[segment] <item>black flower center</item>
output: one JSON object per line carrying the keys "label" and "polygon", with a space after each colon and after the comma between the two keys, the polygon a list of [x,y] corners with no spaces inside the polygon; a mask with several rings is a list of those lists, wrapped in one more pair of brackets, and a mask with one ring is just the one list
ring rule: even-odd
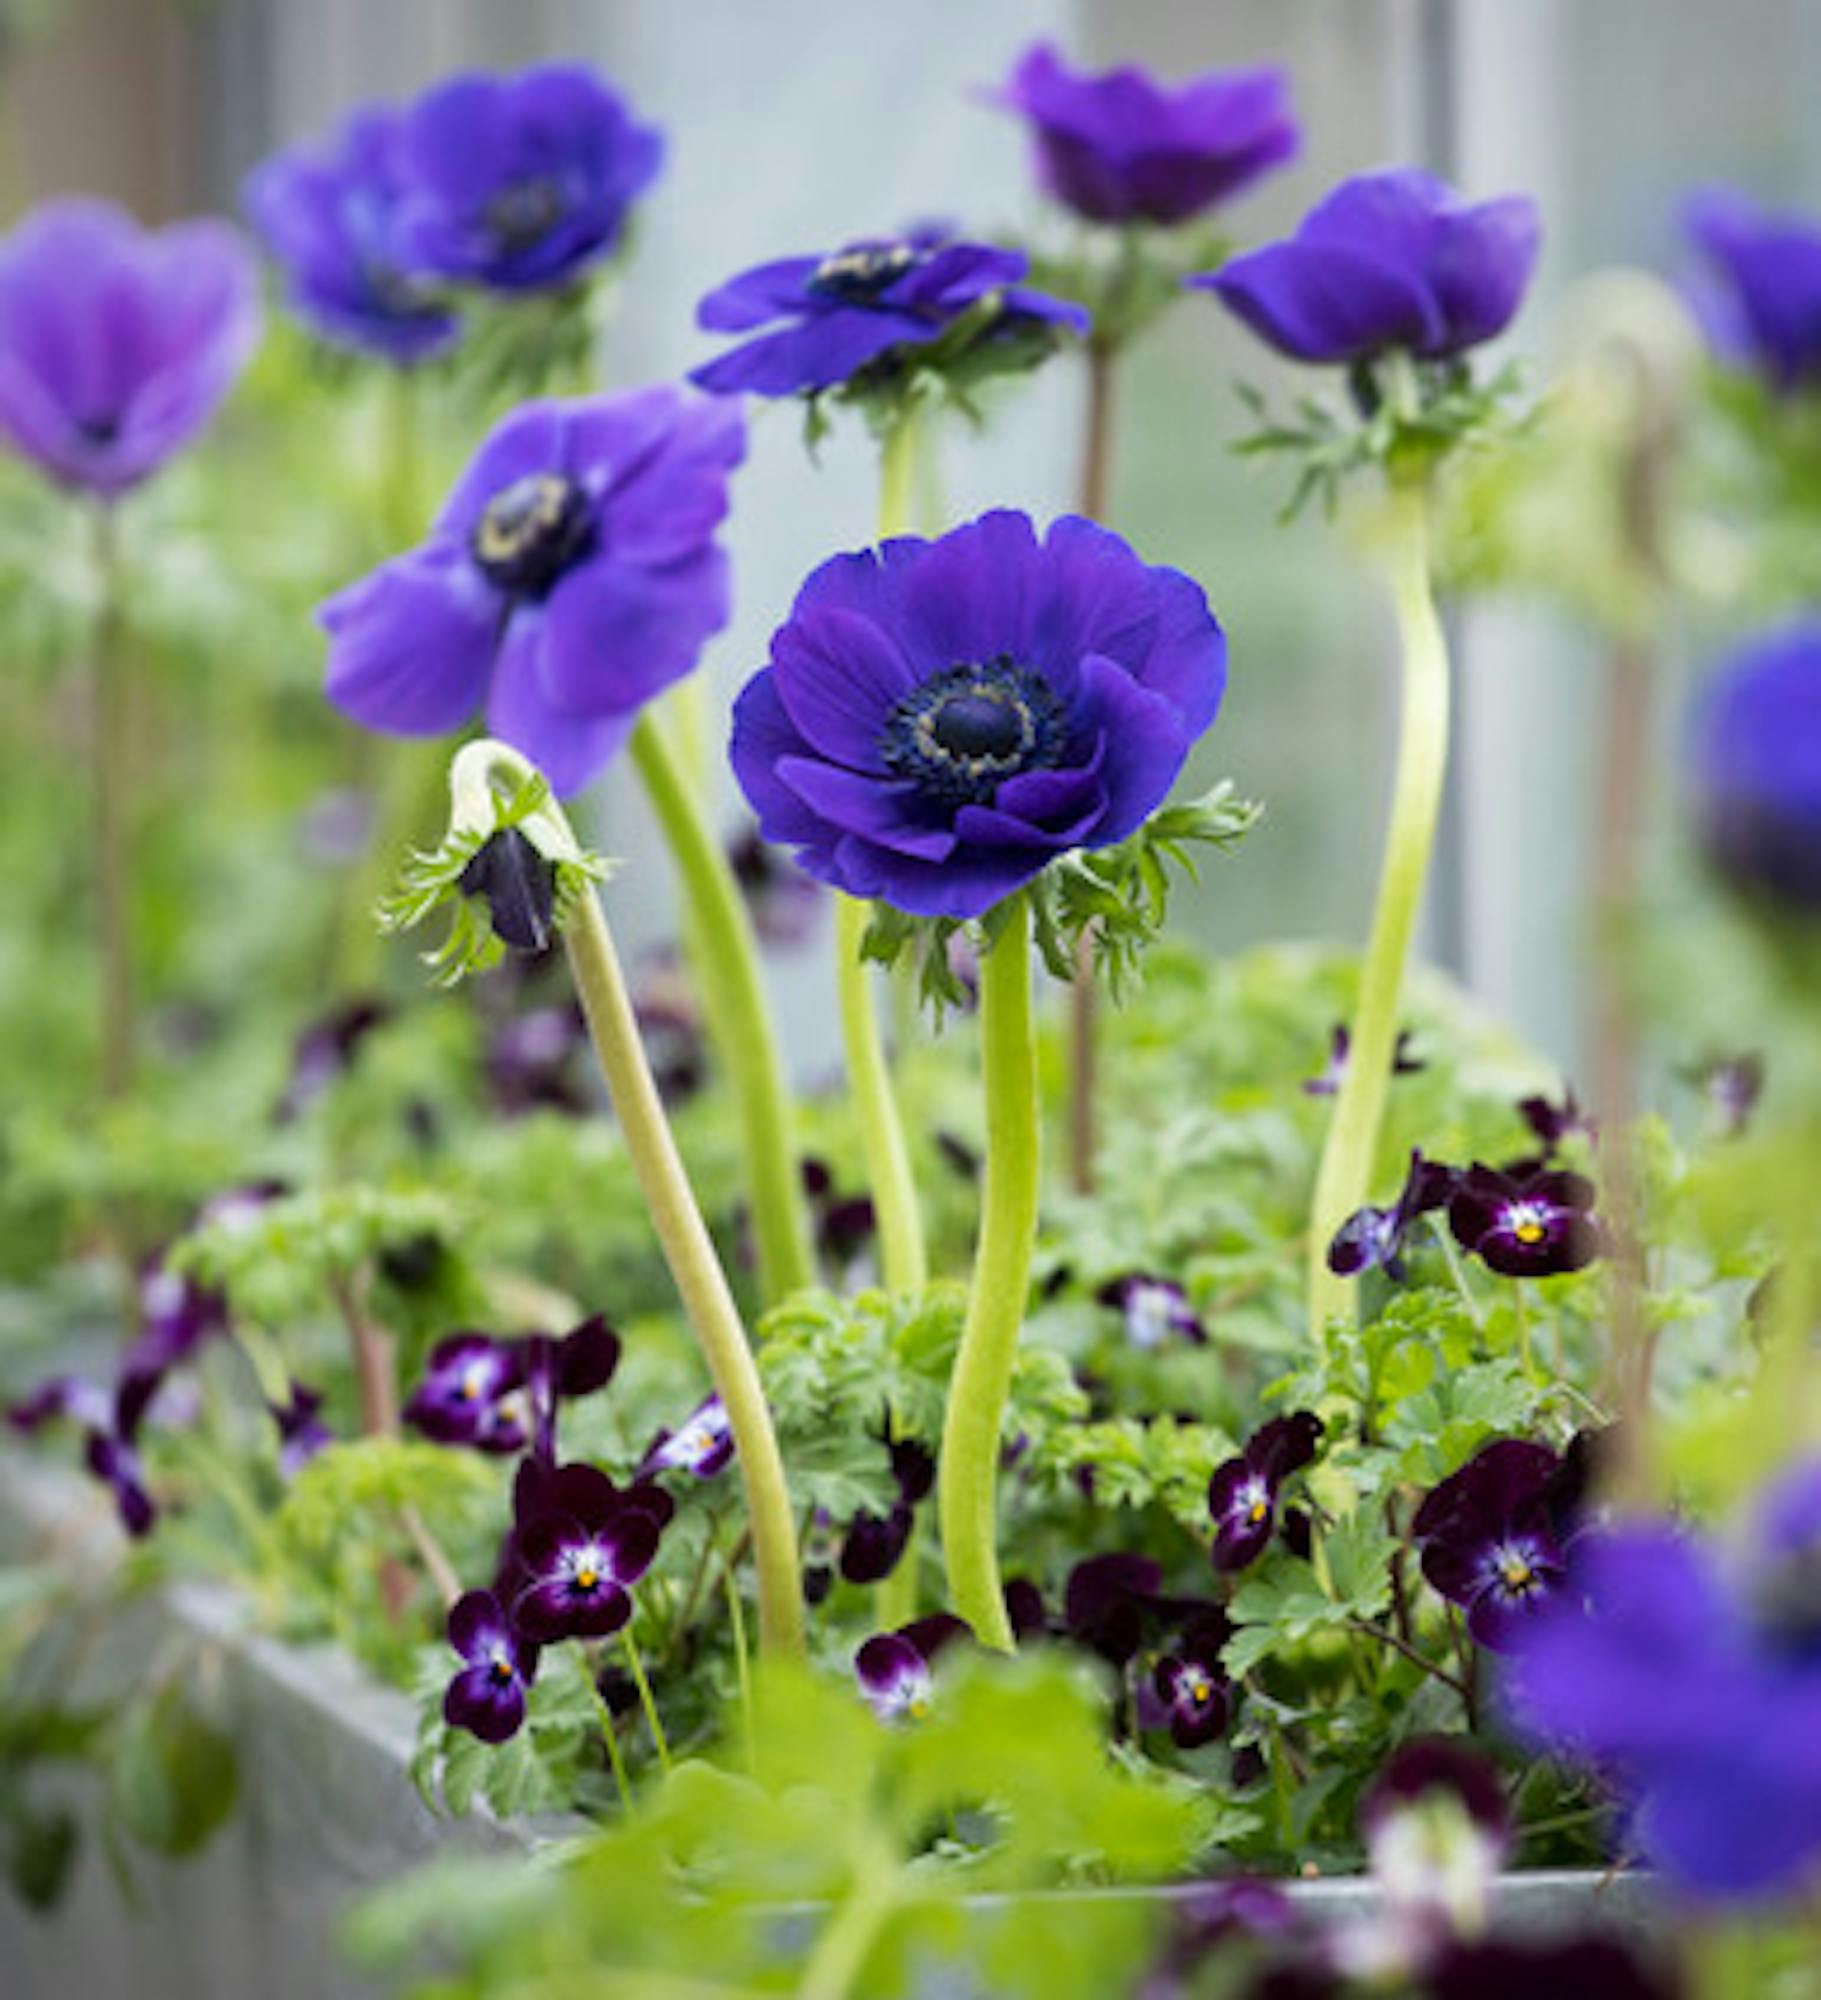
{"label": "black flower center", "polygon": [[1042,676],[1002,655],[982,665],[958,665],[924,683],[896,703],[887,717],[879,748],[889,770],[914,782],[933,801],[949,807],[991,803],[1001,782],[1027,771],[1059,767],[1066,751],[1067,723],[1062,703]]}
{"label": "black flower center", "polygon": [[489,1662],[489,1674],[494,1683],[501,1686],[509,1685],[515,1679],[515,1668],[511,1660],[502,1653],[495,1653]]}
{"label": "black flower center", "polygon": [[560,576],[592,546],[595,525],[584,492],[575,482],[560,474],[538,473],[524,476],[492,496],[473,532],[471,546],[476,563],[491,581],[518,596],[545,596]]}
{"label": "black flower center", "polygon": [[499,189],[487,203],[483,218],[485,229],[500,251],[511,256],[537,247],[561,219],[566,207],[559,183],[549,178],[531,178],[511,183]]}
{"label": "black flower center", "polygon": [[871,304],[919,262],[925,254],[902,242],[854,245],[824,258],[808,281],[808,290],[819,297],[851,304]]}
{"label": "black flower center", "polygon": [[98,448],[108,447],[117,441],[121,427],[119,417],[112,415],[100,415],[81,420],[77,427],[85,442]]}

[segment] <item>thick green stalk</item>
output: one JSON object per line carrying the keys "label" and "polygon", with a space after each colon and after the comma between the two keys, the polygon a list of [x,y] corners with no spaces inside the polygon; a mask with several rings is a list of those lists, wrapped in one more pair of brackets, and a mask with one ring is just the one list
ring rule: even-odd
{"label": "thick green stalk", "polygon": [[982,1643],[1010,1652],[1014,1642],[1003,1600],[996,1549],[996,1491],[1002,1425],[1028,1294],[1037,1227],[1041,1152],[1036,1053],[1032,1017],[1031,920],[1028,902],[1020,894],[1007,912],[1008,921],[980,961],[980,1021],[987,1128],[982,1221],[965,1323],[950,1385],[939,1462],[939,1518],[952,1605]]}
{"label": "thick green stalk", "polygon": [[677,868],[690,915],[690,941],[697,946],[697,975],[707,990],[705,1012],[737,1101],[762,1284],[773,1300],[814,1283],[812,1243],[795,1139],[795,1112],[763,986],[759,948],[739,886],[702,808],[701,799],[655,719],[646,713],[634,728],[631,753]]}
{"label": "thick green stalk", "polygon": [[1403,654],[1402,717],[1393,803],[1375,912],[1361,973],[1348,1060],[1338,1091],[1316,1182],[1308,1243],[1309,1323],[1312,1339],[1322,1341],[1329,1319],[1353,1307],[1356,1281],[1335,1277],[1325,1258],[1335,1230],[1368,1198],[1392,1070],[1404,975],[1422,900],[1435,833],[1448,754],[1450,686],[1445,638],[1431,593],[1428,546],[1428,489],[1420,474],[1393,477],[1387,563]]}
{"label": "thick green stalk", "polygon": [[[639,1037],[634,1010],[598,893],[582,894],[563,934],[566,951],[622,1135],[670,1272],[730,1423],[742,1480],[756,1571],[762,1647],[774,1654],[801,1655],[804,1643],[802,1589],[794,1518],[781,1456],[755,1361],[732,1293],[687,1178]],[[500,743],[487,740],[464,747],[451,766],[452,825],[488,830],[497,822],[491,778],[499,772],[522,784],[536,774],[529,762]],[[545,803],[527,825],[549,843],[545,852],[579,853],[567,820],[553,803]]]}

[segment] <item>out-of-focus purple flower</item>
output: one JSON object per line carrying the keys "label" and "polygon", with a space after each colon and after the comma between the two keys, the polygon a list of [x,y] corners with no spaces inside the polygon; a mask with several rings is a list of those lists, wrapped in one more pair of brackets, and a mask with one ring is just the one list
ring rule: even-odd
{"label": "out-of-focus purple flower", "polygon": [[659,1430],[641,1461],[636,1476],[643,1480],[663,1471],[685,1471],[698,1480],[710,1479],[722,1471],[734,1460],[735,1444],[729,1418],[717,1393],[706,1397],[676,1431]]}
{"label": "out-of-focus purple flower", "polygon": [[725,404],[661,385],[616,397],[528,403],[497,425],[456,486],[422,547],[387,563],[319,608],[329,645],[326,691],[336,706],[365,727],[405,736],[444,735],[484,707],[488,729],[538,764],[560,794],[571,794],[597,774],[627,737],[644,705],[693,668],[703,645],[729,615],[728,568],[714,534],[726,511],[728,474],[744,453],[739,413]]}
{"label": "out-of-focus purple flower", "polygon": [[685,1103],[702,1089],[709,1073],[708,1046],[702,1012],[688,979],[672,955],[664,954],[641,968],[633,985],[633,1003],[640,1034],[661,1097],[667,1107]]}
{"label": "out-of-focus purple flower", "polygon": [[486,1056],[487,1079],[495,1106],[507,1117],[518,1117],[540,1108],[579,1114],[588,1109],[589,1096],[575,1075],[576,1057],[587,1041],[586,1020],[576,1002],[567,1002],[529,1009],[501,1023],[489,1040]]}
{"label": "out-of-focus purple flower", "polygon": [[1821,220],[1803,214],[1767,210],[1739,191],[1709,187],[1692,196],[1683,214],[1687,231],[1712,268],[1712,281],[1699,290],[1696,302],[1711,338],[1723,357],[1762,375],[1781,394],[1821,381]]}
{"label": "out-of-focus purple flower", "polygon": [[1469,1463],[1436,1486],[1420,1505],[1412,1525],[1424,1576],[1440,1594],[1465,1610],[1469,1631],[1477,1643],[1497,1652],[1511,1650],[1523,1630],[1562,1589],[1567,1567],[1566,1548],[1574,1527],[1573,1512],[1560,1503],[1565,1462],[1546,1445],[1518,1439],[1498,1439],[1483,1447]]}
{"label": "out-of-focus purple flower", "polygon": [[1289,103],[1286,73],[1277,67],[1205,74],[1174,87],[1161,85],[1140,69],[1126,66],[1095,75],[1071,70],[1050,44],[1038,44],[1025,52],[997,100],[1024,117],[1032,128],[1040,179],[1052,198],[1094,222],[1179,224],[1228,199],[1272,169],[1295,158],[1301,139]]}
{"label": "out-of-focus purple flower", "polygon": [[1601,1934],[1569,1938],[1511,1938],[1447,1944],[1427,1971],[1425,1992],[1434,2000],[1535,2000],[1543,1994],[1550,2000],[1683,2000],[1684,1987],[1670,1966],[1641,1958],[1638,1943],[1617,1936]]}
{"label": "out-of-focus purple flower", "polygon": [[1074,1566],[1065,1582],[1063,1622],[1069,1636],[1121,1669],[1135,1656],[1143,1642],[1146,1621],[1161,1597],[1162,1571],[1150,1557],[1116,1552],[1086,1559]]}
{"label": "out-of-focus purple flower", "polygon": [[1224,1573],[1246,1568],[1266,1550],[1275,1529],[1280,1491],[1288,1477],[1313,1461],[1325,1426],[1312,1412],[1297,1411],[1270,1420],[1249,1438],[1241,1454],[1218,1465],[1210,1479],[1209,1506],[1216,1527],[1211,1557],[1216,1570]]}
{"label": "out-of-focus purple flower", "polygon": [[288,1123],[302,1116],[336,1080],[349,1071],[365,1039],[392,1018],[393,1007],[378,998],[364,997],[340,1002],[300,1031],[294,1042],[291,1074],[274,1114],[279,1123]]}
{"label": "out-of-focus purple flower", "polygon": [[775,951],[801,948],[814,933],[824,899],[819,886],[778,849],[762,838],[756,828],[749,828],[729,844],[728,859],[744,895],[760,940]]}
{"label": "out-of-focus purple flower", "polygon": [[401,145],[408,176],[398,223],[399,255],[409,270],[505,292],[537,291],[567,284],[611,253],[622,239],[631,205],[656,177],[663,158],[663,137],[635,120],[624,100],[584,65],[550,64],[514,76],[457,75],[421,96],[404,113]]}
{"label": "out-of-focus purple flower", "polygon": [[117,1371],[119,1381],[144,1383],[148,1397],[172,1369],[187,1360],[204,1341],[223,1331],[229,1323],[225,1298],[172,1266],[166,1253],[156,1253],[142,1264],[137,1287],[141,1329],[122,1354]]}
{"label": "out-of-focus purple flower", "polygon": [[1178,1748],[1193,1749],[1213,1741],[1225,1731],[1232,1711],[1231,1686],[1219,1657],[1232,1631],[1224,1618],[1215,1617],[1192,1623],[1173,1648],[1158,1659],[1152,1674],[1153,1691],[1167,1714],[1167,1727]]}
{"label": "out-of-focus purple flower", "polygon": [[1559,1103],[1542,1094],[1528,1096],[1518,1102],[1517,1110],[1542,1148],[1544,1159],[1552,1159],[1567,1139],[1577,1134],[1591,1136],[1594,1129],[1591,1121],[1578,1102],[1572,1089],[1565,1088]]}
{"label": "out-of-focus purple flower", "polygon": [[[1313,1096],[1331,1096],[1337,1094],[1346,1073],[1350,1056],[1351,1034],[1347,1025],[1338,1023],[1331,1028],[1329,1057],[1323,1071],[1302,1083],[1303,1092]],[[1427,1063],[1411,1054],[1412,1030],[1399,1030],[1393,1050],[1392,1072],[1394,1076],[1421,1072],[1427,1068]]]}
{"label": "out-of-focus purple flower", "polygon": [[931,1454],[913,1439],[899,1439],[887,1445],[898,1492],[892,1507],[883,1515],[865,1512],[855,1515],[842,1541],[838,1569],[845,1580],[858,1584],[876,1583],[894,1571],[909,1541],[914,1526],[916,1506],[929,1494],[934,1484],[935,1462]]}
{"label": "out-of-focus purple flower", "polygon": [[1764,1091],[1765,1063],[1761,1053],[1744,1051],[1734,1055],[1714,1057],[1693,1073],[1693,1079],[1710,1105],[1720,1137],[1735,1138],[1745,1130]]}
{"label": "out-of-focus purple flower", "polygon": [[407,183],[402,146],[403,116],[391,107],[372,105],[353,111],[328,140],[283,150],[265,161],[247,180],[242,200],[249,219],[285,275],[288,304],[317,335],[337,345],[404,365],[419,362],[449,346],[461,328],[456,314],[407,269],[398,239],[401,207]]}
{"label": "out-of-focus purple flower", "polygon": [[1291,238],[1233,258],[1218,271],[1188,281],[1211,292],[1268,344],[1291,358],[1314,363],[1352,363],[1398,349],[1428,360],[1454,356],[1501,334],[1517,311],[1533,269],[1541,236],[1537,205],[1524,195],[1471,204],[1426,172],[1406,168],[1348,178],[1313,209]]}
{"label": "out-of-focus purple flower", "polygon": [[1144,1352],[1159,1349],[1172,1334],[1198,1345],[1206,1343],[1207,1330],[1190,1305],[1184,1288],[1170,1280],[1141,1273],[1128,1273],[1101,1286],[1096,1294],[1097,1302],[1121,1312],[1127,1342]]}
{"label": "out-of-focus purple flower", "polygon": [[1512,1714],[1534,1740],[1599,1766],[1633,1806],[1632,1837],[1649,1861],[1680,1887],[1708,1899],[1745,1902],[1801,1893],[1821,1861],[1821,1462],[1810,1458],[1767,1492],[1743,1547],[1650,1521],[1584,1536],[1575,1549],[1568,1588],[1518,1636],[1506,1685]]}
{"label": "out-of-focus purple flower", "polygon": [[112,1399],[108,1391],[94,1383],[66,1373],[47,1378],[26,1395],[8,1406],[7,1418],[12,1427],[29,1436],[52,1422],[66,1421],[88,1430],[105,1428],[112,1419]]}
{"label": "out-of-focus purple flower", "polygon": [[1758,637],[1733,654],[1709,682],[1695,708],[1688,742],[1695,808],[1704,850],[1719,873],[1742,894],[1811,920],[1821,911],[1821,619],[1809,617]]}
{"label": "out-of-focus purple flower", "polygon": [[817,1250],[825,1268],[847,1287],[870,1276],[870,1261],[857,1273],[855,1267],[870,1250],[877,1233],[876,1213],[870,1195],[844,1193],[826,1162],[812,1155],[802,1161],[801,1176],[811,1215]]}
{"label": "out-of-focus purple flower", "polygon": [[515,1531],[516,1552],[528,1580],[512,1606],[513,1622],[524,1635],[540,1643],[610,1634],[624,1626],[633,1613],[629,1588],[645,1574],[658,1550],[662,1521],[642,1499],[618,1487],[594,1466],[575,1464],[553,1471],[539,1486],[536,1512]]}
{"label": "out-of-focus purple flower", "polygon": [[554,1465],[556,1458],[556,1429],[560,1403],[594,1394],[611,1380],[620,1359],[622,1345],[603,1314],[589,1316],[560,1338],[536,1333],[522,1340],[524,1392],[528,1409],[533,1455],[544,1464]]}
{"label": "out-of-focus purple flower", "polygon": [[258,339],[257,272],[249,249],[229,225],[204,219],[147,232],[110,204],[79,197],[49,202],[34,211],[0,243],[0,432],[59,484],[113,498],[140,483],[200,434],[228,394]]}
{"label": "out-of-focus purple flower", "polygon": [[288,1482],[323,1448],[334,1442],[334,1435],[318,1415],[324,1398],[321,1392],[293,1379],[290,1385],[288,1402],[267,1405],[279,1434],[278,1464],[281,1477]]}
{"label": "out-of-focus purple flower", "polygon": [[521,1392],[524,1384],[524,1353],[521,1343],[497,1340],[476,1331],[449,1335],[431,1351],[422,1380],[405,1401],[403,1420],[437,1443],[469,1446],[498,1455],[514,1455],[530,1443],[529,1412]]}
{"label": "out-of-focus purple flower", "polygon": [[85,1455],[89,1471],[112,1491],[121,1524],[129,1536],[139,1540],[149,1534],[157,1519],[157,1510],[147,1484],[137,1441],[137,1423],[125,1428],[117,1423],[115,1427],[88,1433]]}
{"label": "out-of-focus purple flower", "polygon": [[1592,1211],[1595,1195],[1594,1184],[1581,1174],[1535,1166],[1514,1174],[1476,1164],[1460,1176],[1448,1204],[1449,1225],[1457,1241],[1502,1276],[1533,1278],[1578,1271],[1591,1263],[1603,1252],[1603,1233]]}
{"label": "out-of-focus purple flower", "polygon": [[854,1669],[863,1695],[881,1720],[920,1719],[928,1713],[934,1690],[933,1664],[941,1651],[959,1638],[971,1636],[966,1623],[949,1614],[935,1614],[888,1633],[877,1634],[865,1641],[855,1654]]}
{"label": "out-of-focus purple flower", "polygon": [[493,1592],[473,1591],[462,1596],[450,1610],[447,1631],[449,1642],[464,1664],[446,1690],[443,1709],[445,1720],[453,1727],[466,1730],[484,1742],[495,1744],[508,1740],[523,1725],[529,1688],[537,1676],[539,1647],[520,1636]]}
{"label": "out-of-focus purple flower", "polygon": [[1404,1282],[1403,1252],[1409,1231],[1423,1215],[1448,1207],[1461,1178],[1459,1170],[1425,1159],[1420,1151],[1413,1149],[1404,1187],[1391,1208],[1363,1207],[1341,1224],[1328,1248],[1327,1259],[1331,1271],[1350,1278],[1372,1268],[1383,1268],[1395,1282]]}
{"label": "out-of-focus purple flower", "polygon": [[781,259],[745,271],[706,296],[697,307],[698,325],[710,332],[756,335],[691,372],[689,379],[712,394],[786,396],[815,393],[842,383],[869,365],[898,360],[943,338],[964,315],[997,306],[987,333],[1033,327],[1088,331],[1084,310],[1023,286],[1029,262],[1021,252],[949,239],[945,230],[921,229],[903,235],[854,241],[831,253]]}
{"label": "out-of-focus purple flower", "polygon": [[999,510],[931,542],[906,537],[825,563],[809,578],[773,641],[770,660],[736,702],[731,760],[766,837],[791,846],[815,878],[916,914],[977,918],[1069,850],[1104,847],[1131,834],[1168,793],[1195,740],[1213,721],[1225,685],[1225,640],[1199,587],[1179,572],[1145,566],[1119,538],[1079,517],[1056,521],[1041,544],[1027,515]]}

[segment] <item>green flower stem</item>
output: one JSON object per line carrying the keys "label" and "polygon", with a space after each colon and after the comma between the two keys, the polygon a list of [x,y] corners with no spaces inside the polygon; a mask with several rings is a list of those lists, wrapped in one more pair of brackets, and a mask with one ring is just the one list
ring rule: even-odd
{"label": "green flower stem", "polygon": [[763,987],[758,944],[738,884],[702,808],[700,797],[654,717],[646,713],[631,735],[631,753],[677,868],[690,914],[690,935],[697,948],[697,974],[705,989],[705,1011],[738,1105],[762,1283],[773,1300],[815,1282],[810,1229],[795,1140],[795,1112]]}
{"label": "green flower stem", "polygon": [[[784,1468],[755,1362],[735,1301],[688,1180],[640,1041],[634,1011],[598,894],[591,890],[581,896],[563,935],[568,957],[612,1103],[660,1244],[729,1421],[740,1469],[757,1574],[761,1645],[774,1654],[800,1655],[804,1647],[803,1604],[796,1534]],[[504,745],[487,740],[464,747],[451,765],[452,830],[490,831],[498,821],[492,781],[496,773],[521,786],[536,776],[535,767]],[[574,858],[580,853],[566,818],[551,801],[528,818],[525,831],[552,857]]]}
{"label": "green flower stem", "polygon": [[588,1678],[602,1729],[610,1764],[623,1811],[629,1813],[633,1810],[634,1798],[622,1751],[619,1743],[617,1720],[600,1686],[604,1647],[585,1648],[588,1659]]}
{"label": "green flower stem", "polygon": [[137,1029],[132,941],[129,840],[130,832],[131,746],[123,652],[123,626],[116,522],[112,505],[98,502],[92,513],[92,559],[98,591],[90,674],[88,723],[95,907],[99,947],[102,1092],[115,1100],[130,1092],[136,1067]]}
{"label": "green flower stem", "polygon": [[1015,1643],[1003,1601],[996,1549],[996,1488],[1002,1426],[1027,1299],[1037,1228],[1041,1153],[1036,1052],[1032,1025],[1031,911],[1022,893],[1004,907],[1004,924],[981,958],[980,1012],[987,1133],[982,1221],[968,1308],[948,1395],[939,1464],[938,1511],[952,1604],[982,1643],[1009,1652]]}
{"label": "green flower stem", "polygon": [[622,1646],[630,1673],[635,1683],[660,1767],[667,1773],[671,1768],[671,1757],[667,1738],[662,1726],[652,1689],[636,1642],[628,1626],[621,1632]]}
{"label": "green flower stem", "polygon": [[1336,1099],[1316,1182],[1307,1249],[1309,1324],[1312,1340],[1322,1342],[1329,1319],[1354,1309],[1356,1280],[1339,1278],[1328,1270],[1326,1251],[1338,1227],[1368,1198],[1388,1092],[1406,963],[1421,906],[1441,800],[1448,750],[1450,690],[1446,642],[1429,585],[1429,490],[1421,474],[1401,473],[1391,479],[1388,569],[1403,652],[1403,706],[1394,796],[1376,908],[1362,967],[1348,1060]]}

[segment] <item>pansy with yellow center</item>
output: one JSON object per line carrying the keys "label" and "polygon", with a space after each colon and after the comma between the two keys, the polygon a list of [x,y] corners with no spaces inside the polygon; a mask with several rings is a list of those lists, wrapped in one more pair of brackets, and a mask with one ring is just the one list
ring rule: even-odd
{"label": "pansy with yellow center", "polygon": [[1456,1240],[1493,1270],[1507,1277],[1535,1278],[1577,1271],[1594,1261],[1603,1251],[1603,1232],[1593,1212],[1596,1188],[1586,1176],[1534,1162],[1501,1171],[1478,1163],[1458,1178],[1449,1201],[1449,1225]]}
{"label": "pansy with yellow center", "polygon": [[1324,1426],[1314,1414],[1301,1410],[1265,1423],[1247,1442],[1242,1452],[1218,1465],[1210,1480],[1209,1505],[1216,1528],[1211,1560],[1218,1571],[1231,1572],[1247,1567],[1265,1551],[1275,1529],[1279,1492],[1285,1480],[1313,1460]]}

